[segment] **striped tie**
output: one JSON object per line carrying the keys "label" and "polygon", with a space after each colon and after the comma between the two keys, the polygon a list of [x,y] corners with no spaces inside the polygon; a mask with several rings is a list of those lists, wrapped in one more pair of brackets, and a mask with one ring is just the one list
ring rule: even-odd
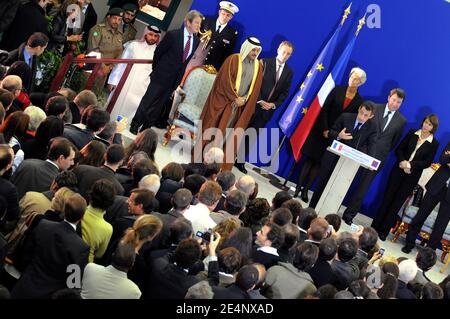
{"label": "striped tie", "polygon": [[183,62],[185,62],[188,56],[190,50],[191,44],[191,35],[189,35],[188,38],[188,40],[185,46],[183,54]]}

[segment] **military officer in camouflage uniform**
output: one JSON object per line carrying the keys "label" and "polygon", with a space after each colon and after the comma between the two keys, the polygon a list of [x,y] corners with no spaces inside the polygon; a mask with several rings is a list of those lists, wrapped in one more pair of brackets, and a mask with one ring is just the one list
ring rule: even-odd
{"label": "military officer in camouflage uniform", "polygon": [[138,7],[135,5],[131,3],[127,3],[121,8],[124,10],[123,19],[123,24],[122,28],[123,34],[123,43],[125,43],[129,41],[135,40],[136,34],[137,34],[137,30],[134,25],[136,14],[137,16]]}
{"label": "military officer in camouflage uniform", "polygon": [[120,58],[123,50],[123,33],[120,28],[124,11],[120,8],[111,8],[108,12],[104,22],[98,24],[91,29],[89,33],[88,44],[88,51],[97,51],[101,53],[103,58]]}

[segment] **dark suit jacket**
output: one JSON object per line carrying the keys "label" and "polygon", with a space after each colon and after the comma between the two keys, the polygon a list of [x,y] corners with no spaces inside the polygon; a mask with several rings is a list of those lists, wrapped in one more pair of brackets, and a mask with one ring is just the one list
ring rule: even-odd
{"label": "dark suit jacket", "polygon": [[36,32],[40,32],[48,34],[48,25],[44,9],[35,1],[29,1],[29,2],[20,6],[14,19],[11,23],[8,29],[4,32],[0,46],[1,49],[9,51],[16,49],[19,45],[27,40],[29,36]]}
{"label": "dark suit jacket", "polygon": [[93,132],[86,129],[82,129],[74,125],[70,124],[65,124],[64,129],[63,136],[66,138],[76,146],[78,150],[80,150],[91,141],[95,139],[96,139],[94,134]]}
{"label": "dark suit jacket", "polygon": [[[264,69],[263,79],[260,94],[258,100],[263,100],[275,104],[276,108],[283,104],[289,93],[290,88],[293,75],[292,69],[286,64],[285,65],[277,83],[276,80],[276,58],[269,58],[267,59],[263,59]],[[275,109],[264,110],[258,103],[255,108],[255,112],[250,122],[249,127],[261,128],[265,126],[272,116],[275,110]],[[275,85],[274,91],[269,100],[269,96]]]}
{"label": "dark suit jacket", "polygon": [[417,299],[413,292],[407,287],[407,284],[400,280],[398,280],[398,286],[396,296],[397,299]]}
{"label": "dark suit jacket", "polygon": [[314,265],[308,272],[313,280],[315,286],[319,288],[320,287],[327,284],[331,284],[335,282],[336,279],[329,262],[321,259],[319,258]]}
{"label": "dark suit jacket", "polygon": [[81,115],[78,107],[73,101],[69,103],[69,107],[72,115],[72,124],[76,124],[81,122]]}
{"label": "dark suit jacket", "polygon": [[161,219],[163,226],[160,232],[153,240],[152,246],[152,250],[165,248],[170,247],[170,241],[169,237],[170,233],[170,227],[173,222],[178,218],[183,217],[181,213],[173,209],[168,212],[169,213],[164,214],[158,213],[151,213]]}
{"label": "dark suit jacket", "polygon": [[[355,134],[352,134],[353,139],[349,140],[340,140],[340,142],[365,153],[373,157],[376,153],[377,137],[377,133],[378,135],[376,124],[372,120],[368,120]],[[346,128],[346,132],[352,133],[356,122],[357,114],[351,113],[343,113],[337,120],[333,126],[329,131],[329,140],[332,141],[337,139],[339,134],[343,128]]]}
{"label": "dark suit jacket", "polygon": [[[92,3],[89,3],[85,14],[85,17],[82,28],[83,36],[83,40],[85,44],[86,45],[88,41],[89,32],[91,28],[97,24],[97,15]],[[78,122],[74,122],[72,123],[76,123]]]}
{"label": "dark suit jacket", "polygon": [[266,268],[267,269],[273,266],[279,264],[277,263],[281,261],[281,257],[267,253],[257,249],[259,248],[255,246],[252,251],[252,258],[253,262],[263,264]]}
{"label": "dark suit jacket", "polygon": [[343,290],[347,288],[352,281],[359,279],[360,273],[358,266],[354,260],[347,262],[343,262],[339,260],[334,260],[331,264],[332,269],[335,277],[335,283],[331,283],[339,290]]}
{"label": "dark suit jacket", "polygon": [[[448,165],[450,162],[450,154],[446,155],[445,152],[450,152],[450,141],[446,146],[440,158],[440,162],[441,166],[433,175],[425,186],[426,190],[432,195],[437,195],[442,188],[446,186],[446,182],[450,177],[450,168]],[[445,196],[446,201],[450,202],[450,186],[447,189],[446,198]]]}
{"label": "dark suit jacket", "polygon": [[67,266],[73,264],[79,265],[82,272],[88,261],[89,247],[74,230],[71,225],[64,221],[58,223],[45,220],[42,220],[33,232],[31,240],[29,242],[32,246],[33,256],[31,262],[12,291],[13,298],[49,298],[53,292],[67,287],[66,279],[71,274],[67,272]]}
{"label": "dark suit jacket", "polygon": [[213,286],[212,289],[214,293],[213,299],[250,299],[250,297],[248,293],[235,285],[236,284],[232,284],[231,286],[225,287]]}
{"label": "dark suit jacket", "polygon": [[113,183],[117,195],[123,195],[124,191],[122,186],[115,177],[114,172],[109,168],[105,166],[99,167],[95,167],[87,165],[79,165],[72,171],[77,175],[78,181],[78,185],[79,193],[89,202],[89,192],[92,186],[97,180],[102,179],[106,179]]}
{"label": "dark suit jacket", "polygon": [[236,30],[232,28],[229,24],[219,33],[216,31],[216,27],[217,17],[207,17],[203,20],[201,28],[202,32],[209,30],[214,31],[210,40],[210,48],[203,65],[213,65],[218,72],[225,59],[232,54],[235,46],[238,34]]}
{"label": "dark suit jacket", "polygon": [[[151,272],[149,284],[146,290],[148,294],[145,298],[156,299],[184,299],[187,291],[190,287],[201,280],[194,275],[191,275],[179,267],[170,262],[167,258],[162,257],[155,260],[151,266]],[[217,261],[208,262],[208,277],[218,281],[219,274],[219,270]]]}
{"label": "dark suit jacket", "polygon": [[192,52],[183,63],[184,39],[184,27],[180,29],[167,32],[155,51],[153,59],[153,70],[150,76],[152,82],[165,86],[173,90],[180,81],[185,71],[186,67],[193,55],[199,43],[199,38],[194,34],[191,44],[192,42]]}
{"label": "dark suit jacket", "polygon": [[[410,163],[411,165],[411,175],[419,175],[419,178],[422,173],[423,169],[428,168],[431,164],[439,146],[439,143],[434,137],[432,143],[426,141],[420,146],[416,152],[414,157]],[[400,143],[396,150],[397,164],[405,160],[408,161],[416,146],[419,136],[414,133],[418,130],[411,129]]]}
{"label": "dark suit jacket", "polygon": [[[17,48],[9,53],[8,59],[6,60],[4,64],[8,66],[11,66],[14,62],[21,61],[25,62],[24,51],[23,53],[26,43],[24,42]],[[24,88],[26,92],[31,93],[33,90],[35,80],[36,72],[38,61],[38,57],[34,55],[30,57],[32,62],[31,69],[28,65],[28,70],[29,68],[31,73],[31,77],[28,82],[27,80],[28,83],[23,82],[23,88]]]}
{"label": "dark suit jacket", "polygon": [[[10,221],[18,219],[20,211],[18,201],[19,203],[16,186],[9,181],[0,176],[0,197],[4,198],[4,204],[6,205],[6,209],[4,217],[6,221]],[[4,212],[0,210],[0,220],[3,219],[3,214]]]}
{"label": "dark suit jacket", "polygon": [[376,152],[373,157],[383,162],[380,164],[383,165],[391,150],[396,146],[400,139],[402,135],[404,127],[407,121],[405,117],[398,111],[394,113],[393,117],[384,131],[383,132],[381,127],[383,119],[384,112],[386,105],[384,104],[374,104],[375,114],[373,120],[377,125],[379,133],[376,144]]}
{"label": "dark suit jacket", "polygon": [[19,201],[27,191],[45,192],[49,190],[52,182],[59,172],[59,169],[53,164],[46,161],[41,160],[37,159],[28,159],[23,161],[11,178],[11,182],[16,185]]}
{"label": "dark suit jacket", "polygon": [[330,129],[342,113],[357,113],[359,107],[363,102],[363,98],[357,93],[348,106],[344,109],[343,107],[348,86],[337,86],[331,90],[325,101],[318,118],[302,148],[302,153],[315,160],[320,161],[326,149],[330,145],[330,141],[323,136],[323,132]]}

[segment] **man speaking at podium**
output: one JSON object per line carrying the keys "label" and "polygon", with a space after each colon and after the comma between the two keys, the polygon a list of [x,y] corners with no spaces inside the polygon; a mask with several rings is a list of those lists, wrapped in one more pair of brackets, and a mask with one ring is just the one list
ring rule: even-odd
{"label": "man speaking at podium", "polygon": [[[376,123],[370,120],[374,115],[373,105],[366,102],[359,107],[357,114],[351,113],[344,113],[338,118],[329,132],[328,137],[331,141],[336,140],[355,149],[365,153],[370,156],[374,156],[376,150],[377,130]],[[315,208],[340,157],[327,151],[322,158],[321,169],[313,196],[310,203],[310,207]]]}

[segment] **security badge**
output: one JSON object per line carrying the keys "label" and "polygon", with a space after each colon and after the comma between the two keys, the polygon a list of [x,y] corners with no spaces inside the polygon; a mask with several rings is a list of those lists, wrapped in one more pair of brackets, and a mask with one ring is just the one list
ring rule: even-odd
{"label": "security badge", "polygon": [[99,35],[98,32],[94,31],[96,32],[93,32],[93,36],[96,37]]}

